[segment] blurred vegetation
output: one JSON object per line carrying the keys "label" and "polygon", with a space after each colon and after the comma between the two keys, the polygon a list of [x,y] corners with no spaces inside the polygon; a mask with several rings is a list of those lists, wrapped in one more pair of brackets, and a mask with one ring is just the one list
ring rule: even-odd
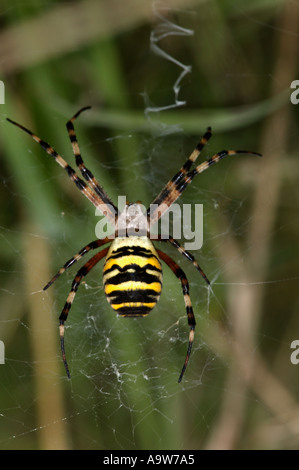
{"label": "blurred vegetation", "polygon": [[[0,78],[5,86],[5,104],[0,105],[1,204],[0,337],[6,348],[6,364],[0,366],[0,448],[17,449],[274,449],[299,447],[298,368],[290,362],[290,343],[299,337],[298,296],[298,165],[297,160],[298,110],[290,101],[290,83],[298,77],[299,4],[291,1],[172,0],[167,2],[104,0],[7,2],[0,3]],[[94,270],[78,292],[66,328],[66,345],[73,381],[66,380],[59,352],[58,317],[77,269],[68,271],[46,294],[41,289],[57,270],[82,247],[94,239],[95,216],[93,207],[68,180],[64,171],[31,139],[6,121],[6,116],[25,125],[50,144],[74,166],[65,123],[81,106],[92,105],[75,123],[84,160],[115,203],[119,194],[149,204],[194,148],[200,136],[210,124],[214,133],[204,155],[229,147],[260,151],[265,157],[242,156],[229,159],[197,177],[181,198],[181,203],[204,203],[204,242],[202,250],[194,254],[213,284],[209,292],[200,276],[174,250],[164,248],[184,269],[189,278],[197,325],[193,352],[183,383],[176,384],[187,346],[188,331],[180,285],[168,269],[164,269],[164,290],[159,304],[149,317],[141,321],[118,319],[103,297],[100,266]],[[182,71],[178,63],[193,67],[179,83],[178,99],[186,103],[176,108],[174,86]],[[151,49],[153,38],[161,34],[157,46],[176,62],[168,60]]]}

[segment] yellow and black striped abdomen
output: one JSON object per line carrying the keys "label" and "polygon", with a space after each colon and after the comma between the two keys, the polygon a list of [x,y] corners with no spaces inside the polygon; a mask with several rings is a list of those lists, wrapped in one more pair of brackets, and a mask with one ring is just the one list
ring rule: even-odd
{"label": "yellow and black striped abdomen", "polygon": [[156,251],[150,239],[146,237],[137,237],[133,236],[125,238],[116,238],[111,245],[107,255],[103,270],[103,281],[105,293],[108,301],[113,309],[119,314],[123,316],[143,316],[148,314],[154,307],[158,301],[162,290],[162,267]]}

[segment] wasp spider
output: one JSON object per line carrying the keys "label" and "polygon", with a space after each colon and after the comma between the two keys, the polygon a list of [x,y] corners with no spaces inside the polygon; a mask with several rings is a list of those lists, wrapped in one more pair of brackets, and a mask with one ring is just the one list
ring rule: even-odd
{"label": "wasp spider", "polygon": [[[214,155],[206,161],[191,169],[192,165],[211,136],[210,126],[185,163],[154,200],[147,212],[148,229],[146,236],[127,236],[123,238],[119,237],[116,229],[114,239],[109,238],[97,239],[84,247],[60,268],[56,275],[49,281],[44,290],[48,289],[58,277],[90,251],[108,245],[89,259],[79,270],[74,279],[65,304],[59,318],[60,324],[60,340],[63,363],[68,377],[71,378],[65,354],[64,339],[64,324],[67,318],[79,286],[82,280],[101,259],[105,258],[103,273],[103,280],[105,295],[112,308],[121,316],[134,317],[146,316],[155,306],[159,299],[162,288],[162,271],[161,260],[167,264],[181,283],[189,328],[189,339],[186,356],[178,381],[182,381],[190,356],[193,342],[196,323],[189,294],[189,284],[184,272],[168,255],[154,247],[149,237],[149,220],[152,224],[157,221],[177,199],[192,181],[194,177],[225,157],[242,153],[249,153],[259,155],[255,152],[236,150],[224,150]],[[82,159],[73,124],[74,120],[90,106],[80,109],[66,124],[77,166],[86,182],[78,176],[72,167],[46,142],[42,140],[25,127],[9,119],[7,120],[17,126],[30,135],[61,167],[65,169],[69,177],[94,206],[101,210],[115,227],[120,214],[118,209],[109,198],[92,173],[86,168]],[[167,241],[191,262],[209,286],[209,281],[192,254],[188,252],[171,236],[167,239],[158,236],[157,241]],[[129,205],[138,208],[139,203]]]}

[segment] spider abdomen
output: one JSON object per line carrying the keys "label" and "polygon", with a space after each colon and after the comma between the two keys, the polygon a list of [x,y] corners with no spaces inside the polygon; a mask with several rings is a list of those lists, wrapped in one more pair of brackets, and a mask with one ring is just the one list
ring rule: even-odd
{"label": "spider abdomen", "polygon": [[107,254],[103,270],[103,282],[106,297],[112,308],[119,314],[123,316],[145,316],[152,310],[158,301],[162,290],[162,267],[157,253],[150,239],[146,237],[131,236],[126,238],[117,238],[113,241]]}

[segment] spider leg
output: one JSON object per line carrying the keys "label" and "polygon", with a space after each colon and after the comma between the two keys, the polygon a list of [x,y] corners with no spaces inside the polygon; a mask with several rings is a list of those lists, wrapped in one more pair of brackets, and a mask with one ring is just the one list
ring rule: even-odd
{"label": "spider leg", "polygon": [[78,116],[84,111],[91,108],[91,106],[87,106],[82,108],[68,121],[66,125],[73,151],[76,160],[76,164],[80,170],[82,175],[85,179],[91,186],[94,190],[101,198],[105,203],[111,205],[116,214],[118,213],[118,209],[112,202],[104,190],[100,185],[90,170],[87,169],[83,161],[80,150],[74,127],[73,123]]}
{"label": "spider leg", "polygon": [[188,281],[184,272],[170,257],[160,250],[157,250],[159,257],[166,263],[176,276],[181,282],[188,321],[189,329],[189,341],[185,361],[179,377],[178,382],[181,382],[182,379],[188,364],[191,352],[194,339],[194,334],[196,323],[189,293],[189,286]]}
{"label": "spider leg", "polygon": [[[162,214],[158,217],[154,219],[154,214],[156,217],[161,204],[167,204],[167,199],[169,195],[175,190],[176,186],[181,180],[188,172],[193,164],[200,154],[202,150],[212,135],[211,127],[208,127],[206,132],[190,155],[185,163],[169,182],[168,182],[155,199],[151,205],[158,205],[157,209],[154,208],[154,213],[153,215],[151,212],[151,208],[148,209],[148,214],[153,222],[154,222],[160,218]],[[169,203],[168,207],[171,205]]]}
{"label": "spider leg", "polygon": [[208,285],[210,285],[210,282],[206,275],[192,254],[184,249],[178,242],[178,241],[171,237],[164,239],[159,235],[157,239],[157,241],[163,241],[168,242],[173,246],[183,255],[190,261],[191,261],[194,266],[200,273],[203,278]]}
{"label": "spider leg", "polygon": [[259,153],[245,150],[224,150],[214,155],[209,159],[199,165],[195,169],[190,170],[192,163],[196,160],[202,149],[211,136],[211,128],[209,127],[197,146],[179,172],[170,180],[151,204],[147,212],[149,222],[152,224],[159,220],[168,209],[180,196],[184,190],[197,174],[201,173],[225,157],[240,154],[249,154],[261,156]]}
{"label": "spider leg", "polygon": [[106,204],[100,196],[94,193],[88,185],[80,178],[78,176],[72,167],[63,159],[61,155],[56,152],[49,144],[41,139],[24,126],[8,118],[7,119],[8,121],[21,129],[31,136],[49,155],[53,157],[58,164],[64,169],[65,169],[69,177],[76,185],[83,194],[88,198],[90,202],[102,212],[109,220],[115,227],[115,217],[116,213],[112,205]]}
{"label": "spider leg", "polygon": [[184,190],[192,181],[195,176],[210,168],[213,164],[217,163],[222,159],[226,157],[241,154],[248,154],[255,155],[261,157],[262,155],[256,152],[244,150],[223,150],[213,155],[210,159],[209,159],[199,165],[194,169],[188,172],[181,182],[177,185],[175,190],[179,195],[173,200],[176,200]]}
{"label": "spider leg", "polygon": [[108,246],[101,251],[93,256],[77,273],[73,281],[71,289],[68,296],[65,304],[59,318],[60,325],[59,329],[60,333],[60,339],[62,358],[68,378],[70,378],[70,374],[66,358],[64,343],[64,324],[67,319],[70,310],[76,294],[76,292],[82,280],[89,272],[102,258],[106,256],[109,248]]}
{"label": "spider leg", "polygon": [[107,243],[110,243],[111,241],[112,240],[107,237],[103,238],[105,239],[98,239],[90,243],[84,247],[61,267],[59,270],[53,277],[46,285],[43,289],[44,291],[48,289],[56,280],[61,274],[62,274],[76,262],[80,260],[83,256],[91,250],[96,249]]}

